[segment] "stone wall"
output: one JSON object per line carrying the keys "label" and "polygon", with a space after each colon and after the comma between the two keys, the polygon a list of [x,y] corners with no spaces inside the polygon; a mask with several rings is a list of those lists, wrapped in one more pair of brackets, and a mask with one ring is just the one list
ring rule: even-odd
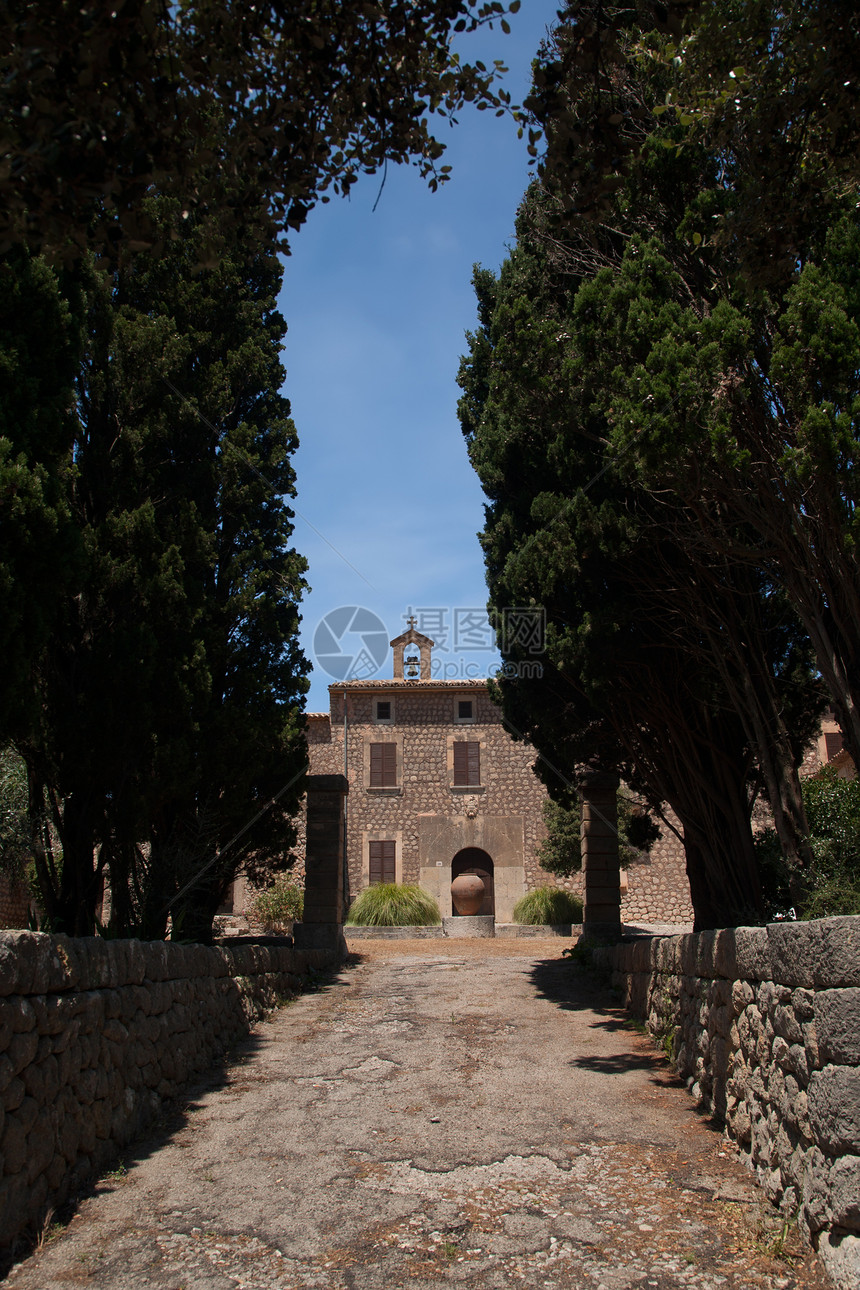
{"label": "stone wall", "polygon": [[[493,861],[497,920],[509,920],[517,898],[538,886],[558,886],[582,895],[582,874],[562,879],[541,869],[536,852],[545,832],[542,810],[547,791],[532,769],[537,753],[528,743],[513,741],[483,682],[407,681],[352,682],[331,687],[331,714],[308,714],[309,755],[314,774],[348,773],[350,787],[347,826],[350,898],[367,886],[368,846],[371,839],[395,841],[397,880],[419,883],[439,901],[443,916],[451,914],[450,885],[451,860],[460,849],[473,846],[487,852]],[[666,827],[654,849],[622,875],[622,919],[628,923],[692,924],[692,913],[682,843]],[[482,784],[474,791],[452,786],[449,759],[452,738],[480,741]],[[394,789],[370,789],[366,783],[367,746],[374,741],[398,742],[398,783]],[[475,701],[475,722],[457,725],[454,704],[461,697]],[[393,721],[390,725],[375,725],[373,703],[380,698],[392,701]],[[344,701],[347,705],[347,755],[344,759]]]}
{"label": "stone wall", "polygon": [[797,1216],[803,1233],[815,1244],[838,1285],[860,1285],[860,916],[668,937],[643,938],[594,951],[596,963],[610,969],[629,1009],[663,1043],[699,1107],[723,1122],[770,1198],[789,1217]]}
{"label": "stone wall", "polygon": [[333,965],[333,955],[320,951],[297,951],[288,940],[215,947],[66,937],[26,932],[0,932],[0,1247],[8,1247],[22,1232],[39,1224],[48,1208],[59,1204],[156,1119],[164,1100],[174,1097],[190,1079],[203,1073],[280,998],[297,993],[309,971]]}

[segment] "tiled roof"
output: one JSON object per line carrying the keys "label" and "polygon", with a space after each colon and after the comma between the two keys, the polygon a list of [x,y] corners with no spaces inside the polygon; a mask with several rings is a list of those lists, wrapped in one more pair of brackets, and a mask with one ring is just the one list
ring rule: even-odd
{"label": "tiled roof", "polygon": [[390,678],[381,680],[360,680],[331,683],[329,691],[354,690],[365,690],[405,688],[416,690],[425,690],[438,689],[445,690],[486,689],[488,682],[486,678],[478,680],[427,680]]}

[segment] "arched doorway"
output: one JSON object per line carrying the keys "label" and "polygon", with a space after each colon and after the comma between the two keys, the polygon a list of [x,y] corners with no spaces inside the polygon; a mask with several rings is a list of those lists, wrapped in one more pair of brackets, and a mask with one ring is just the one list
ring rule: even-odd
{"label": "arched doorway", "polygon": [[[481,916],[495,916],[494,881],[493,875],[494,871],[493,861],[489,855],[480,848],[468,847],[458,852],[452,860],[451,873],[452,882],[462,874],[475,874],[482,879],[485,889],[484,901],[477,913]],[[453,913],[456,917],[460,912],[454,903]]]}

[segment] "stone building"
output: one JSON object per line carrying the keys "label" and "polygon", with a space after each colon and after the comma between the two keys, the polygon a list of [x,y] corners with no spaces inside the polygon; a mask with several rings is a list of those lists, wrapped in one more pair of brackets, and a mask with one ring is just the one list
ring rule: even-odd
{"label": "stone building", "polygon": [[[350,899],[374,881],[416,882],[438,901],[443,917],[452,916],[451,882],[462,873],[479,872],[487,892],[481,913],[494,915],[496,922],[510,922],[515,903],[526,891],[545,884],[581,891],[581,874],[565,881],[540,868],[536,852],[544,833],[542,808],[547,792],[533,771],[535,748],[511,737],[483,679],[469,682],[432,679],[432,641],[412,627],[391,642],[394,653],[393,678],[339,682],[330,686],[330,712],[308,715],[309,754],[312,774],[345,774],[348,780],[346,863]],[[626,921],[686,923],[692,919],[682,848],[670,834],[622,876],[622,918]]]}

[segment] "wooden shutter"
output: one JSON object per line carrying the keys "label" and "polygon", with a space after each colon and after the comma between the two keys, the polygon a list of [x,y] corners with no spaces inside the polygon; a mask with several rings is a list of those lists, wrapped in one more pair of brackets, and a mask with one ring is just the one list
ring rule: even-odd
{"label": "wooden shutter", "polygon": [[368,844],[370,849],[369,862],[369,880],[371,884],[380,882],[391,883],[396,882],[395,857],[395,841],[372,841]]}
{"label": "wooden shutter", "polygon": [[397,745],[393,743],[370,743],[370,787],[377,787],[396,786],[397,758]]}
{"label": "wooden shutter", "polygon": [[453,745],[454,751],[454,786],[480,786],[480,743],[476,741],[455,741]]}

